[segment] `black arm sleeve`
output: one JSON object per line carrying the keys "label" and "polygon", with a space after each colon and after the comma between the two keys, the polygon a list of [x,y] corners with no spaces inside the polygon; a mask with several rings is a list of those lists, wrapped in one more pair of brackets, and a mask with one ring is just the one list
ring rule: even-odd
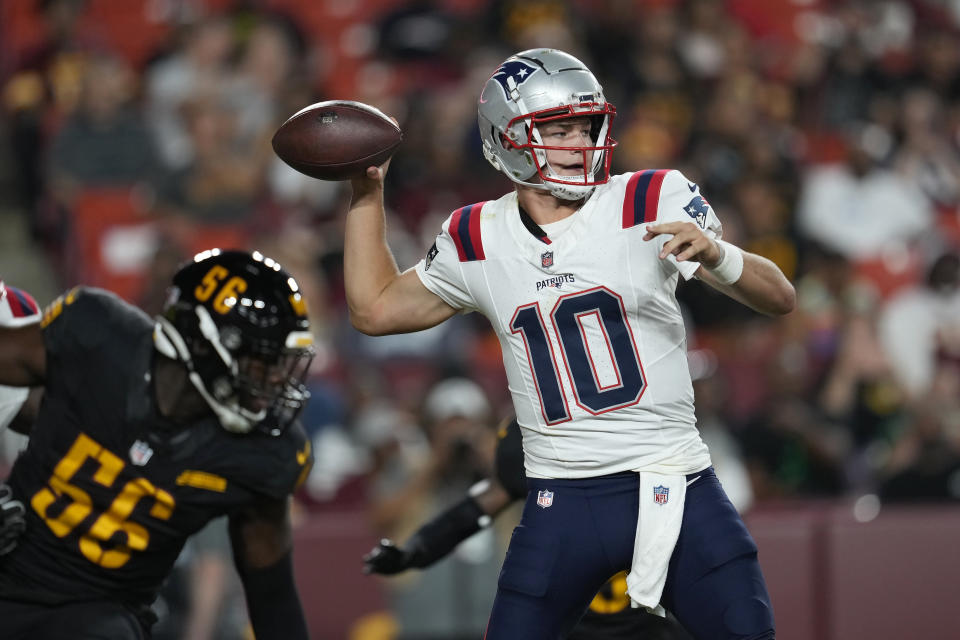
{"label": "black arm sleeve", "polygon": [[300,600],[295,586],[292,563],[292,554],[288,551],[279,561],[268,567],[260,569],[245,569],[241,575],[251,623],[257,640],[309,640],[308,632]]}
{"label": "black arm sleeve", "polygon": [[448,554],[461,542],[479,531],[489,519],[472,497],[468,496],[419,528],[407,543],[406,550],[410,555],[409,566],[420,568],[427,567]]}
{"label": "black arm sleeve", "polygon": [[514,500],[524,499],[528,493],[527,480],[525,475],[521,428],[515,418],[506,426],[502,428],[498,434],[498,441],[495,454],[495,476],[497,480],[507,491]]}

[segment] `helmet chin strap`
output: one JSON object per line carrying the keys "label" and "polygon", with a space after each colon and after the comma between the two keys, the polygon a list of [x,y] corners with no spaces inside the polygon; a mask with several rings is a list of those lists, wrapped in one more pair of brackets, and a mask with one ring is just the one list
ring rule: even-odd
{"label": "helmet chin strap", "polygon": [[[177,329],[165,317],[157,316],[154,332],[155,347],[162,355],[181,362],[187,367],[189,380],[214,412],[225,430],[235,433],[248,433],[267,416],[266,408],[257,412],[252,412],[240,406],[238,402],[233,402],[229,405],[220,402],[210,394],[198,373],[194,370],[193,361],[188,347]],[[221,357],[225,352],[217,339],[214,345]],[[203,324],[203,316],[198,313],[201,317],[201,328]]]}
{"label": "helmet chin strap", "polygon": [[596,185],[573,185],[550,182],[531,182],[515,178],[505,173],[514,183],[550,193],[561,200],[572,201],[580,200],[590,196],[596,188]]}
{"label": "helmet chin strap", "polygon": [[266,417],[267,413],[265,409],[255,413],[249,411],[235,403],[229,406],[219,402],[208,392],[200,376],[194,371],[189,372],[189,378],[196,389],[207,402],[218,418],[224,429],[234,433],[248,433],[260,422]]}
{"label": "helmet chin strap", "polygon": [[[547,180],[543,184],[554,196],[564,200],[579,200],[592,194],[597,185],[584,185],[558,183]],[[551,166],[548,161],[541,170],[547,177],[559,179],[568,177],[558,175]],[[589,173],[584,174],[584,182],[593,180],[594,171],[592,168]]]}

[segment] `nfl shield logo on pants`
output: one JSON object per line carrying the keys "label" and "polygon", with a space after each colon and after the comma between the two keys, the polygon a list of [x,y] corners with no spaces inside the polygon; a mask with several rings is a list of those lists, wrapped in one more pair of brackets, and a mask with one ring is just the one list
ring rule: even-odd
{"label": "nfl shield logo on pants", "polygon": [[653,488],[654,496],[654,500],[656,504],[665,504],[668,502],[669,488],[662,485],[658,485]]}
{"label": "nfl shield logo on pants", "polygon": [[553,251],[548,251],[541,254],[541,263],[543,268],[548,268],[553,266],[554,262],[553,255],[554,257]]}
{"label": "nfl shield logo on pants", "polygon": [[553,502],[554,492],[547,490],[539,490],[537,498],[537,505],[542,508],[547,508],[551,506]]}

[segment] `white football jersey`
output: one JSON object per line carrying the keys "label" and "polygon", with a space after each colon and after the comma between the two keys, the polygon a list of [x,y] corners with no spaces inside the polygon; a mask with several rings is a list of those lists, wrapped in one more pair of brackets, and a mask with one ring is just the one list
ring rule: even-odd
{"label": "white football jersey", "polygon": [[[17,327],[39,321],[40,317],[39,309],[33,298],[21,290],[11,287],[5,287],[3,281],[0,281],[0,325],[10,327]],[[19,412],[28,395],[29,389],[25,388],[0,385],[0,432],[4,429]]]}
{"label": "white football jersey", "polygon": [[616,176],[597,189],[558,236],[539,238],[522,222],[515,191],[495,200],[458,209],[449,217],[430,252],[415,268],[424,285],[457,310],[482,312],[491,322],[499,338],[518,422],[522,426],[526,474],[531,477],[583,478],[631,470],[686,474],[709,467],[710,456],[696,429],[692,386],[686,359],[685,329],[675,293],[678,277],[691,278],[700,263],[659,259],[659,251],[670,235],[643,241],[647,222],[693,221],[713,237],[720,238],[721,224],[700,191],[678,171],[652,170]]}

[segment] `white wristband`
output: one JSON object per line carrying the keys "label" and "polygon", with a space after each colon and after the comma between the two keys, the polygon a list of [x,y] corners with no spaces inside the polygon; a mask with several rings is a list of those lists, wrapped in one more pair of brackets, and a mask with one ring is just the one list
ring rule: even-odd
{"label": "white wristband", "polygon": [[722,240],[716,240],[723,253],[721,260],[717,265],[711,268],[704,266],[707,271],[722,284],[727,285],[731,285],[737,282],[740,278],[743,272],[744,262],[742,251],[736,246]]}

